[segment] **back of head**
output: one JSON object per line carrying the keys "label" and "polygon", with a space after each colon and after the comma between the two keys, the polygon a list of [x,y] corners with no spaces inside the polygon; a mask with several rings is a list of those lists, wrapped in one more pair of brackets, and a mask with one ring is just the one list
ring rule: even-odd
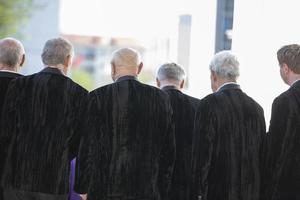
{"label": "back of head", "polygon": [[74,52],[72,44],[68,41],[62,38],[56,38],[48,40],[46,43],[45,43],[41,57],[42,57],[42,62],[47,66],[55,66],[60,64],[64,64],[65,60],[68,56],[73,56]]}
{"label": "back of head", "polygon": [[1,64],[9,68],[14,68],[22,62],[22,58],[25,53],[24,47],[23,46],[20,41],[17,40],[13,38],[5,38],[1,40],[0,41],[0,64]]}
{"label": "back of head", "polygon": [[135,50],[131,48],[122,48],[113,52],[111,62],[113,64],[117,67],[134,68],[139,66],[141,62],[141,57],[139,53]]}
{"label": "back of head", "polygon": [[166,81],[164,80],[170,81],[174,81],[179,82],[185,79],[185,72],[183,68],[179,65],[175,63],[164,63],[158,70],[157,75],[157,79],[160,81]]}
{"label": "back of head", "polygon": [[286,45],[281,48],[277,51],[277,58],[280,66],[282,66],[282,64],[286,64],[294,73],[299,74],[300,74],[300,45],[296,44],[289,44],[291,45]]}
{"label": "back of head", "polygon": [[227,80],[229,80],[236,81],[236,80],[239,76],[239,63],[236,56],[230,51],[221,51],[214,55],[213,59],[211,60],[210,65],[209,67],[211,71],[215,72],[218,76]]}

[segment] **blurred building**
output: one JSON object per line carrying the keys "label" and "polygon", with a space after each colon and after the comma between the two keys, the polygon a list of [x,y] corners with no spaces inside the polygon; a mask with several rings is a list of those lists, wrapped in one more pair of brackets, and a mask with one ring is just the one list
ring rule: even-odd
{"label": "blurred building", "polygon": [[78,69],[88,73],[94,81],[94,88],[107,84],[112,82],[110,75],[110,64],[111,54],[116,50],[123,47],[130,47],[135,49],[141,53],[142,58],[144,65],[141,75],[139,77],[141,81],[150,84],[155,84],[155,74],[157,69],[159,65],[169,60],[170,54],[170,42],[168,38],[152,38],[146,41],[141,41],[135,38],[121,37],[115,37],[111,38],[109,37],[93,36],[73,35],[63,34],[62,37],[66,38],[74,45],[75,53],[75,57],[73,63],[73,71]]}
{"label": "blurred building", "polygon": [[217,0],[217,14],[216,25],[215,52],[218,52],[222,50],[229,50],[231,49],[232,37],[233,17],[234,13],[234,0]]}
{"label": "blurred building", "polygon": [[27,74],[31,74],[36,72],[42,69],[43,67],[41,60],[41,55],[42,49],[45,43],[49,38],[58,37],[59,35],[59,0],[33,0],[34,7],[33,7],[31,15],[28,21],[25,26],[20,27],[20,32],[23,37],[21,40],[24,45],[26,53],[26,61],[25,65],[22,70],[22,73]]}
{"label": "blurred building", "polygon": [[[181,15],[179,18],[178,36],[177,57],[177,62],[185,69],[187,76],[187,78],[189,77],[190,54],[191,42],[192,15]],[[186,81],[186,82],[185,86],[188,87],[188,78]]]}

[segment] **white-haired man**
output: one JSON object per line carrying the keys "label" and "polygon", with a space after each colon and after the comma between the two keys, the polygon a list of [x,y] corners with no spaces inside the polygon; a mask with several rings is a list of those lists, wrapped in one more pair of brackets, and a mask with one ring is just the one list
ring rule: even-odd
{"label": "white-haired man", "polygon": [[8,151],[2,180],[4,195],[4,200],[65,200],[68,198],[70,169],[70,162],[77,154],[80,136],[77,128],[80,121],[80,108],[82,103],[87,95],[87,91],[66,76],[72,62],[73,48],[69,42],[61,38],[55,38],[47,41],[43,49],[42,58],[45,67],[41,72],[28,76],[21,77],[11,81],[10,85],[8,89],[3,109],[5,116],[2,121],[2,127],[0,139],[4,139],[10,142],[5,145]]}
{"label": "white-haired man", "polygon": [[[23,46],[20,41],[17,40],[13,38],[5,38],[0,40],[0,113],[2,113],[3,105],[6,95],[7,91],[10,81],[18,77],[21,77],[22,75],[18,73],[20,69],[24,63],[25,59],[25,51]],[[6,142],[8,141],[1,141],[0,139],[0,156],[1,160],[0,165],[0,179],[3,172],[5,153],[3,148]],[[2,190],[0,186],[0,199],[2,199]],[[0,121],[1,123],[1,119],[2,115],[0,115]],[[0,131],[1,133],[1,128]]]}
{"label": "white-haired man", "polygon": [[114,83],[97,89],[90,93],[86,116],[82,128],[85,132],[82,139],[79,152],[76,178],[75,185],[75,191],[81,194],[87,193],[88,200],[110,199],[135,200],[146,199],[148,200],[167,199],[175,157],[175,145],[174,130],[172,118],[172,111],[169,100],[168,95],[162,91],[154,87],[143,84],[138,81],[137,77],[143,66],[139,53],[135,50],[130,48],[123,48],[113,52],[111,63],[111,73]]}
{"label": "white-haired man", "polygon": [[157,86],[168,94],[170,99],[173,112],[173,118],[175,126],[176,150],[176,159],[172,179],[171,188],[169,194],[170,199],[175,200],[190,200],[190,183],[192,175],[191,172],[192,143],[193,139],[193,135],[194,121],[195,113],[199,105],[200,100],[193,97],[187,95],[181,92],[184,86],[185,76],[185,72],[183,68],[179,65],[175,63],[165,63],[159,67],[156,78]]}
{"label": "white-haired man", "polygon": [[223,51],[216,54],[213,58],[210,64],[211,78],[211,86],[214,93],[209,95],[202,99],[199,110],[196,114],[195,127],[195,138],[193,144],[193,162],[192,166],[194,179],[192,193],[193,199],[212,200],[257,200],[260,196],[260,154],[262,143],[265,133],[265,123],[263,111],[260,105],[242,91],[236,82],[239,75],[239,63],[235,55],[228,51]]}

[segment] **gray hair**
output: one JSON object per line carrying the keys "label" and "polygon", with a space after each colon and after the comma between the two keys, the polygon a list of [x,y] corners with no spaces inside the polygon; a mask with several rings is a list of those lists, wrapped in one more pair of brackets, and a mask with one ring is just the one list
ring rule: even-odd
{"label": "gray hair", "polygon": [[24,47],[23,46],[21,42],[13,38],[5,38],[1,40],[0,41],[0,63],[12,68],[17,66],[17,65],[21,63],[22,58],[25,53]]}
{"label": "gray hair", "polygon": [[135,50],[131,48],[122,48],[113,52],[111,62],[113,64],[117,67],[137,67],[141,62],[141,57],[139,53]]}
{"label": "gray hair", "polygon": [[236,80],[239,76],[239,61],[238,61],[236,56],[230,51],[221,51],[214,55],[214,56],[210,63],[209,67],[211,71],[215,72],[218,76],[231,80]]}
{"label": "gray hair", "polygon": [[41,56],[42,58],[43,63],[48,66],[53,65],[64,64],[66,57],[71,56],[73,56],[74,52],[73,47],[71,43],[65,39],[61,38],[53,38],[55,39],[51,39],[46,42]]}
{"label": "gray hair", "polygon": [[157,74],[157,79],[161,81],[164,80],[170,80],[181,81],[185,79],[186,77],[186,75],[184,69],[179,65],[175,63],[166,63],[159,67]]}

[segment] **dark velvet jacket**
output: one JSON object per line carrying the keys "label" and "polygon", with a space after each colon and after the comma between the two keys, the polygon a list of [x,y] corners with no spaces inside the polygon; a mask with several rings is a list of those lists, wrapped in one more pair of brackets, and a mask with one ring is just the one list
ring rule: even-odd
{"label": "dark velvet jacket", "polygon": [[168,95],[156,88],[141,83],[131,76],[125,76],[120,78],[114,83],[95,90],[90,93],[85,122],[82,129],[84,132],[82,137],[76,171],[75,191],[79,193],[88,193],[88,200],[116,199],[129,200],[155,200],[166,199],[171,180],[175,157],[175,147],[174,126],[172,122],[172,111],[168,97]]}
{"label": "dark velvet jacket", "polygon": [[189,200],[190,196],[191,169],[191,165],[193,133],[195,113],[199,105],[200,100],[182,93],[173,86],[167,86],[161,89],[167,93],[168,93],[173,111],[175,126],[176,150],[176,158],[172,180],[171,189],[169,194],[171,200]]}
{"label": "dark velvet jacket", "polygon": [[[0,71],[0,113],[2,113],[3,106],[6,95],[6,94],[10,81],[18,77],[20,77],[23,75],[16,73],[12,72]],[[2,158],[5,158],[6,152],[4,152],[4,144],[8,143],[5,141],[0,140],[0,156],[1,160],[0,165],[0,180],[3,172],[4,163],[4,159]],[[0,189],[0,199],[2,199],[2,195],[1,186]],[[0,122],[2,121],[1,116],[0,114]],[[1,134],[1,129],[0,131],[0,136]]]}
{"label": "dark velvet jacket", "polygon": [[80,121],[80,106],[84,99],[87,95],[87,91],[67,77],[62,74],[58,69],[50,68],[46,68],[40,72],[32,75],[19,78],[12,81],[7,92],[7,96],[4,104],[2,125],[0,138],[10,142],[4,145],[8,153],[6,158],[6,162],[2,179],[2,184],[4,188],[33,192],[56,194],[67,194],[69,189],[70,161],[78,153],[78,149],[80,136],[77,128]]}
{"label": "dark velvet jacket", "polygon": [[266,172],[269,176],[265,176],[266,180],[266,187],[264,199],[281,200],[287,200],[285,199],[293,200],[300,199],[300,81],[296,81],[290,88],[275,99],[272,106],[272,112],[268,136],[268,140],[270,145],[267,157],[269,160]]}
{"label": "dark velvet jacket", "polygon": [[263,111],[260,105],[248,96],[235,84],[229,84],[224,86],[217,92],[207,96],[203,99],[196,115],[195,126],[195,138],[193,146],[193,162],[192,166],[194,178],[192,192],[192,200],[200,199],[205,200],[258,200],[260,195],[260,158],[261,146],[265,132],[265,123]]}

